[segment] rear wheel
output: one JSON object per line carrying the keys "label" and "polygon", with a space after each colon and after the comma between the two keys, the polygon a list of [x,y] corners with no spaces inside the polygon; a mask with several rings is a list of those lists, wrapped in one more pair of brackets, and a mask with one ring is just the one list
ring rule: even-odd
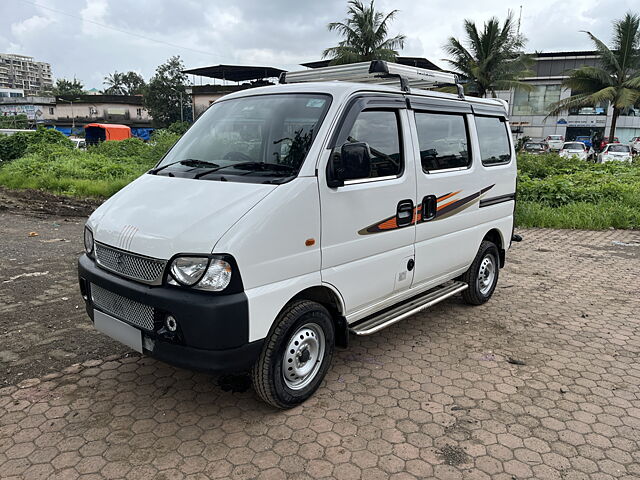
{"label": "rear wheel", "polygon": [[462,277],[463,281],[468,284],[468,288],[462,293],[464,299],[466,303],[474,305],[479,305],[488,301],[491,297],[496,287],[499,275],[499,254],[498,249],[494,243],[489,241],[483,241],[472,264]]}
{"label": "rear wheel", "polygon": [[260,356],[252,371],[252,378],[255,390],[264,401],[278,408],[291,408],[305,401],[317,390],[329,367],[333,353],[335,332],[332,319],[326,308],[315,302],[304,300],[290,303],[279,316],[266,341]]}

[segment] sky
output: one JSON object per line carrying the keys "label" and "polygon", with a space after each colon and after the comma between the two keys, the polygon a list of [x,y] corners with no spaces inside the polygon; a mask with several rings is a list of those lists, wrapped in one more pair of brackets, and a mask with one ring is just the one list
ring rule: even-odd
{"label": "sky", "polygon": [[[173,55],[180,55],[187,68],[224,64],[272,66],[289,70],[298,68],[299,63],[321,59],[322,50],[339,42],[337,33],[327,31],[327,23],[345,18],[347,0],[103,0],[0,0],[0,52],[28,55],[51,64],[54,77],[77,78],[88,88],[104,88],[103,78],[114,71],[137,71],[148,81],[157,66]],[[606,42],[610,41],[612,21],[633,9],[640,11],[638,0],[522,0],[518,1],[452,0],[375,0],[376,8],[384,12],[399,9],[389,34],[403,33],[408,38],[400,55],[424,57],[445,68],[443,45],[450,36],[461,37],[464,18],[481,24],[494,15],[502,20],[511,9],[517,18],[522,5],[521,31],[528,39],[527,50],[548,52],[592,49],[584,30],[591,32]]]}

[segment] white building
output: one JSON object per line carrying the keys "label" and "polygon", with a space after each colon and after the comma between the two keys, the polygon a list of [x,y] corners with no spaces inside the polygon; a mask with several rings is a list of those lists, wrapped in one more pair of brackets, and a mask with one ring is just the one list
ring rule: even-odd
{"label": "white building", "polygon": [[25,95],[36,95],[46,91],[50,91],[53,86],[51,67],[49,63],[35,61],[33,57],[13,54],[0,54],[0,88],[20,89],[24,90]]}

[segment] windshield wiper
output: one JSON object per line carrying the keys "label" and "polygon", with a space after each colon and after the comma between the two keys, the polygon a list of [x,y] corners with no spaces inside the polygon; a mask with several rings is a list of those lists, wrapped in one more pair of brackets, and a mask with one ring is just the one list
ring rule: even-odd
{"label": "windshield wiper", "polygon": [[242,169],[250,171],[254,170],[259,171],[279,171],[291,173],[296,169],[292,166],[274,163],[264,162],[257,162],[254,161],[250,162],[242,162],[234,164],[231,164],[220,167],[213,168],[199,173],[194,176],[194,178],[198,179],[206,175],[228,168],[233,168]]}
{"label": "windshield wiper", "polygon": [[221,167],[218,164],[204,160],[196,159],[188,158],[190,159],[183,159],[178,161],[172,162],[166,165],[161,166],[151,170],[147,173],[156,174],[160,171],[168,167],[178,164],[195,167],[200,166],[207,166],[217,168]]}

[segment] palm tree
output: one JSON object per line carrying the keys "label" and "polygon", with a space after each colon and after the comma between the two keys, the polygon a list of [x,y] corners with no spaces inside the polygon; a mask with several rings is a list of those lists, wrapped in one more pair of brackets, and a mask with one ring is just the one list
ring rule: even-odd
{"label": "palm tree", "polygon": [[387,14],[375,10],[374,0],[367,6],[358,0],[349,0],[348,17],[342,22],[333,22],[327,25],[329,30],[339,32],[344,39],[335,47],[327,48],[323,53],[323,58],[331,57],[331,64],[343,64],[373,60],[380,60],[395,61],[398,54],[398,50],[404,47],[405,36],[400,34],[388,39],[389,25],[399,10],[394,10]]}
{"label": "palm tree", "polygon": [[595,106],[603,102],[607,102],[612,105],[613,109],[612,121],[609,136],[610,143],[614,140],[617,121],[622,109],[634,106],[640,99],[640,55],[639,51],[640,43],[640,16],[628,12],[623,19],[614,21],[614,33],[611,48],[589,32],[585,32],[593,42],[600,57],[599,66],[586,66],[570,71],[569,76],[562,84],[571,89],[572,95],[553,104],[549,115],[555,115],[566,109],[574,107]]}
{"label": "palm tree", "polygon": [[117,95],[124,95],[124,90],[122,82],[123,78],[123,74],[116,71],[104,77],[103,83],[109,87],[104,90],[104,94]]}
{"label": "palm tree", "polygon": [[517,32],[517,27],[511,11],[501,26],[497,18],[493,17],[486,22],[482,31],[478,31],[476,23],[465,18],[464,25],[466,39],[465,43],[454,37],[450,37],[444,48],[452,59],[444,59],[456,70],[469,80],[469,87],[473,86],[480,97],[485,97],[489,92],[494,98],[497,90],[503,90],[513,88],[523,88],[530,91],[531,86],[519,81],[533,62],[531,56],[521,53],[527,40]]}

